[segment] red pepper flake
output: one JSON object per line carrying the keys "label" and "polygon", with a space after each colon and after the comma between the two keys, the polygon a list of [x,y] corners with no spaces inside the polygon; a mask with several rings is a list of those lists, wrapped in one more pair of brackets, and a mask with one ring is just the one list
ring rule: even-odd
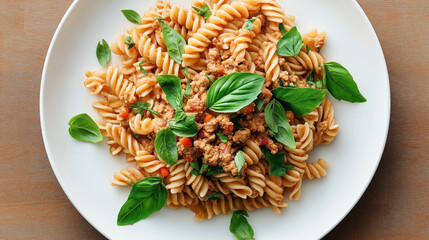
{"label": "red pepper flake", "polygon": [[123,112],[119,114],[119,117],[123,119],[129,118],[127,117],[129,116],[128,112]]}
{"label": "red pepper flake", "polygon": [[212,114],[206,113],[204,120],[205,123],[209,122],[212,118],[214,116],[210,115]]}
{"label": "red pepper flake", "polygon": [[268,139],[262,139],[260,143],[260,146],[264,146],[264,145],[268,144]]}
{"label": "red pepper flake", "polygon": [[170,174],[168,169],[166,167],[162,167],[160,170],[161,173],[163,177],[166,177]]}
{"label": "red pepper flake", "polygon": [[190,137],[183,137],[181,140],[182,145],[185,146],[192,146],[192,141]]}

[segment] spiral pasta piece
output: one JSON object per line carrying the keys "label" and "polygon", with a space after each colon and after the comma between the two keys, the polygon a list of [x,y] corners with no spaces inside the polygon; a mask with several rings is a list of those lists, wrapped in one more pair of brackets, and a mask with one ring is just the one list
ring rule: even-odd
{"label": "spiral pasta piece", "polygon": [[265,177],[261,168],[257,166],[251,166],[246,169],[246,177],[251,188],[253,193],[250,197],[253,198],[259,196],[263,196],[265,192],[264,191],[265,186],[266,188]]}
{"label": "spiral pasta piece", "polygon": [[108,84],[120,99],[131,103],[137,101],[137,99],[135,95],[136,88],[133,83],[125,79],[124,78],[123,74],[119,73],[119,69],[116,65],[116,67],[109,67],[107,71],[106,80]]}
{"label": "spiral pasta piece", "polygon": [[106,130],[107,134],[113,138],[115,142],[116,142],[126,149],[129,153],[135,156],[136,156],[137,152],[141,150],[143,150],[143,146],[135,139],[134,138],[132,134],[127,132],[125,128],[119,125],[113,125],[107,122],[106,126]]}
{"label": "spiral pasta piece", "polygon": [[285,187],[293,187],[297,182],[301,180],[302,174],[302,173],[294,169],[290,170],[288,170],[285,175],[286,176],[283,176],[281,180],[282,180],[282,186]]}
{"label": "spiral pasta piece", "polygon": [[242,152],[246,162],[249,165],[257,164],[262,156],[262,152],[259,146],[254,142],[250,140],[249,140],[245,143],[248,145],[244,147]]}
{"label": "spiral pasta piece", "polygon": [[319,158],[317,163],[306,163],[305,172],[304,176],[307,178],[311,180],[316,177],[317,178],[319,179],[327,175],[326,168],[330,167],[329,166],[329,163],[324,160],[320,158]]}
{"label": "spiral pasta piece", "polygon": [[138,32],[143,35],[149,35],[154,32],[157,28],[158,24],[159,26],[158,20],[155,19],[155,17],[157,17],[162,16],[152,8],[143,14],[141,24],[136,27]]}
{"label": "spiral pasta piece", "polygon": [[304,124],[298,124],[296,127],[297,134],[299,139],[299,149],[305,150],[304,151],[305,153],[309,153],[313,148],[313,132],[310,127],[308,123],[307,122]]}
{"label": "spiral pasta piece", "polygon": [[262,14],[264,15],[269,22],[269,29],[276,31],[278,30],[278,25],[281,23],[286,23],[285,26],[288,31],[294,25],[290,26],[291,23],[287,20],[285,15],[280,5],[274,0],[262,0],[261,9]]}
{"label": "spiral pasta piece", "polygon": [[279,59],[276,53],[276,49],[277,49],[276,45],[274,43],[266,42],[262,44],[263,57],[265,64],[266,80],[266,84],[269,86],[273,81],[277,81],[280,75],[280,67],[278,63]]}
{"label": "spiral pasta piece", "polygon": [[142,56],[148,61],[155,62],[156,66],[160,69],[162,73],[167,74],[171,74],[178,75],[179,71],[180,65],[173,60],[168,54],[167,52],[163,52],[161,47],[160,47],[155,44],[153,44],[151,39],[147,36],[143,34],[140,39],[138,46],[138,50],[141,56]]}
{"label": "spiral pasta piece", "polygon": [[137,59],[138,53],[136,47],[133,47],[129,48],[129,45],[126,43],[125,38],[129,36],[133,40],[131,41],[135,43],[138,38],[138,36],[133,34],[136,34],[131,30],[127,31],[126,32],[126,33],[119,36],[117,38],[115,43],[110,44],[110,49],[111,47],[112,52],[118,55],[125,55],[133,59]]}
{"label": "spiral pasta piece", "polygon": [[97,110],[100,117],[102,118],[103,122],[114,124],[119,124],[120,122],[118,119],[118,114],[113,107],[109,106],[109,105],[108,101],[104,99],[100,99],[99,101],[93,103],[92,106],[93,108]]}
{"label": "spiral pasta piece", "polygon": [[170,207],[176,209],[181,207],[182,206],[188,206],[186,207],[198,205],[199,201],[197,196],[193,192],[186,188],[182,191],[177,193],[169,193],[168,196],[166,205]]}
{"label": "spiral pasta piece", "polygon": [[197,14],[192,10],[194,9],[185,9],[181,6],[179,7],[175,5],[173,5],[169,13],[169,16],[172,22],[179,24],[185,27],[189,30],[193,32],[197,32],[197,30],[201,27],[202,27],[205,22],[203,17]]}
{"label": "spiral pasta piece", "polygon": [[280,207],[282,206],[283,196],[283,192],[282,181],[280,177],[276,177],[269,175],[265,177],[265,183],[266,185],[264,189],[265,193],[265,196],[270,203],[274,206]]}
{"label": "spiral pasta piece", "polygon": [[299,200],[299,199],[301,195],[301,190],[302,180],[301,178],[298,182],[291,187],[289,188],[291,192],[289,195],[289,199],[292,200]]}
{"label": "spiral pasta piece", "polygon": [[207,219],[211,219],[214,215],[215,216],[228,213],[234,211],[233,200],[231,196],[229,195],[225,195],[227,196],[221,196],[219,199],[215,200],[210,200],[202,202],[201,203],[203,207],[203,208],[206,212]]}
{"label": "spiral pasta piece", "polygon": [[231,173],[222,173],[214,175],[215,178],[217,178],[229,188],[232,193],[241,198],[246,198],[252,194],[252,190],[245,184],[244,180],[239,178],[235,178]]}
{"label": "spiral pasta piece", "polygon": [[236,1],[229,4],[225,4],[220,7],[210,18],[208,18],[206,23],[194,33],[192,37],[188,39],[188,45],[185,46],[185,52],[183,55],[183,63],[185,66],[189,66],[197,62],[200,57],[200,53],[204,51],[207,48],[211,41],[211,39],[217,37],[219,33],[224,27],[227,23],[235,18],[248,18],[249,13],[245,5],[242,2]]}
{"label": "spiral pasta piece", "polygon": [[209,183],[208,179],[204,176],[203,175],[197,176],[191,173],[192,169],[193,169],[191,165],[190,165],[188,161],[185,165],[186,177],[186,185],[190,185],[196,194],[200,197],[205,197],[209,189]]}
{"label": "spiral pasta piece", "polygon": [[181,192],[183,189],[185,185],[186,180],[185,163],[186,163],[184,159],[181,159],[173,166],[169,169],[170,173],[167,179],[169,183],[169,184],[166,185],[166,187],[172,194]]}
{"label": "spiral pasta piece", "polygon": [[236,62],[243,62],[245,58],[246,49],[249,47],[249,43],[251,43],[253,38],[255,35],[260,33],[261,29],[262,23],[260,18],[256,18],[256,20],[254,21],[252,30],[250,31],[244,26],[239,30],[238,35],[234,40],[232,46],[232,54],[233,60],[234,58]]}
{"label": "spiral pasta piece", "polygon": [[141,114],[137,114],[137,115],[130,118],[129,119],[129,125],[132,131],[135,133],[142,135],[147,135],[153,132],[155,128],[156,123],[156,119],[146,118],[143,119],[142,115]]}
{"label": "spiral pasta piece", "polygon": [[93,95],[99,94],[102,90],[103,88],[106,84],[106,74],[101,72],[92,72],[88,71],[85,73],[86,79],[84,82],[84,86],[90,90],[90,94]]}
{"label": "spiral pasta piece", "polygon": [[[308,71],[315,70],[315,72],[319,75],[321,75],[323,70],[321,65],[327,60],[319,53],[311,50],[307,53],[303,51],[300,51],[297,57],[286,57],[287,62],[289,63],[293,63],[295,66],[295,71],[292,69],[287,69],[291,75],[292,74],[303,75],[302,72],[303,70]],[[300,72],[297,71],[302,71]]]}
{"label": "spiral pasta piece", "polygon": [[259,196],[255,198],[250,198],[244,199],[235,197],[233,198],[234,202],[234,208],[241,210],[253,211],[256,209],[260,209],[265,207],[269,207],[272,205],[262,197]]}
{"label": "spiral pasta piece", "polygon": [[155,156],[144,150],[139,150],[135,156],[136,165],[142,168],[148,173],[156,173],[160,168],[165,167],[166,167],[166,164],[162,161],[157,159]]}
{"label": "spiral pasta piece", "polygon": [[135,183],[139,181],[148,176],[144,174],[134,167],[128,167],[124,169],[123,169],[118,173],[114,173],[114,177],[111,181],[111,184],[115,186],[129,186],[132,184],[130,183]]}

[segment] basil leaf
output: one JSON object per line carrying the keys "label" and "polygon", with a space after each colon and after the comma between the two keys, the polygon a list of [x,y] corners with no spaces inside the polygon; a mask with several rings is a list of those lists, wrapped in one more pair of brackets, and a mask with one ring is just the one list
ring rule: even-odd
{"label": "basil leaf", "polygon": [[204,163],[201,167],[199,171],[200,174],[202,174],[210,165],[206,163]]}
{"label": "basil leaf", "polygon": [[252,228],[248,222],[245,216],[249,217],[248,216],[247,212],[244,210],[240,210],[238,211],[234,211],[234,212],[231,219],[230,226],[229,228],[231,233],[239,240],[253,240],[254,238],[254,232]]}
{"label": "basil leaf", "polygon": [[205,197],[202,198],[212,199],[210,200],[216,200],[220,198],[221,196],[221,194],[216,192],[213,193]]}
{"label": "basil leaf", "polygon": [[130,194],[127,200],[123,205],[119,211],[117,221],[117,225],[128,225],[133,224],[141,220],[146,218],[155,212],[159,211],[166,203],[168,195],[167,190],[163,182],[161,177],[147,177],[133,184]]}
{"label": "basil leaf", "polygon": [[93,120],[90,116],[85,113],[77,115],[75,117],[71,118],[68,124],[70,125],[69,129],[69,133],[74,139],[85,142],[96,143],[100,142],[103,138],[100,130],[98,126]]}
{"label": "basil leaf", "polygon": [[219,133],[216,133],[216,134],[221,142],[226,143],[228,142],[228,136],[223,135]]}
{"label": "basil leaf", "polygon": [[283,152],[279,152],[275,155],[271,154],[271,151],[267,149],[264,147],[265,148],[261,148],[261,149],[269,163],[270,167],[270,175],[272,176],[276,176],[280,177],[285,176],[287,168],[285,162],[286,162],[285,155]]}
{"label": "basil leaf", "polygon": [[251,73],[234,73],[227,75],[220,78],[211,86],[207,94],[206,101],[206,107],[213,111],[223,113],[229,113],[236,112],[248,105],[255,100],[261,91],[262,86],[265,80],[263,76]]}
{"label": "basil leaf", "polygon": [[234,124],[234,130],[245,130],[244,126],[241,123],[239,118],[237,118],[229,117],[230,121]]}
{"label": "basil leaf", "polygon": [[[176,136],[185,137],[191,137],[195,136],[198,132],[199,131],[198,126],[195,120],[196,116],[195,115],[189,116],[185,115],[182,110],[180,110],[176,112],[176,118],[173,120],[168,121],[169,125],[170,125],[171,129]],[[183,113],[184,115],[180,114]]]}
{"label": "basil leaf", "polygon": [[320,105],[326,95],[327,91],[326,89],[301,88],[296,87],[277,87],[272,92],[275,98],[285,102],[287,107],[291,109],[292,111],[300,116],[304,116],[310,113]]}
{"label": "basil leaf", "polygon": [[286,31],[285,27],[283,23],[279,23],[278,27],[283,37],[286,33]]}
{"label": "basil leaf", "polygon": [[188,67],[186,67],[185,66],[184,71],[187,81],[186,88],[184,94],[189,100],[190,96],[189,94],[191,93],[192,89],[192,87],[191,87],[188,75]]}
{"label": "basil leaf", "polygon": [[184,38],[175,30],[167,25],[161,20],[160,19],[161,25],[161,27],[164,41],[167,48],[167,51],[170,57],[175,61],[180,64],[182,61],[182,56],[184,53],[184,48],[186,44],[186,42]]}
{"label": "basil leaf", "polygon": [[284,86],[284,84],[281,78],[279,78],[278,81],[279,86]]}
{"label": "basil leaf", "polygon": [[248,20],[244,23],[244,26],[247,30],[252,31],[253,27],[253,23],[256,21],[256,17],[254,17]]}
{"label": "basil leaf", "polygon": [[213,83],[215,82],[211,77],[210,78],[206,72],[205,75],[209,80],[210,81]]}
{"label": "basil leaf", "polygon": [[277,43],[277,49],[276,53],[281,56],[292,56],[296,57],[299,53],[304,44],[302,40],[302,38],[298,31],[296,27],[294,25]]}
{"label": "basil leaf", "polygon": [[161,115],[157,112],[151,109],[150,108],[151,104],[146,102],[137,102],[137,103],[129,105],[129,108],[132,109],[133,109],[134,113],[140,114],[144,116],[144,111],[148,111],[157,116],[159,116]]}
{"label": "basil leaf", "polygon": [[258,99],[256,100],[255,101],[256,107],[258,110],[259,112],[261,110],[264,104],[264,101],[262,99]]}
{"label": "basil leaf", "polygon": [[139,14],[133,10],[121,10],[124,16],[131,22],[137,24],[141,24],[141,18]]}
{"label": "basil leaf", "polygon": [[306,53],[308,54],[310,51],[311,49],[312,48],[307,45],[306,46]]}
{"label": "basil leaf", "polygon": [[146,63],[148,61],[144,60],[139,63],[140,70],[143,74],[147,76],[149,73],[143,68],[142,64]]}
{"label": "basil leaf", "polygon": [[360,92],[357,85],[352,76],[347,69],[338,63],[334,62],[323,63],[324,72],[323,75],[323,82],[324,86],[328,89],[332,96],[338,100],[345,100],[353,103],[356,102],[365,102],[367,101]]}
{"label": "basil leaf", "polygon": [[245,157],[244,159],[243,151],[242,153],[241,151],[237,153],[234,159],[234,161],[238,171],[239,174],[245,162]]}
{"label": "basil leaf", "polygon": [[198,15],[203,16],[204,19],[208,19],[211,15],[212,14],[208,5],[206,3],[205,5],[201,7],[201,9],[198,8],[193,6],[192,7],[197,13]]}
{"label": "basil leaf", "polygon": [[288,147],[294,149],[296,148],[296,145],[292,131],[286,117],[285,111],[281,103],[274,99],[265,107],[265,120],[276,140]]}
{"label": "basil leaf", "polygon": [[318,53],[320,53],[321,49],[322,48],[317,48]]}
{"label": "basil leaf", "polygon": [[306,79],[307,84],[311,85],[315,85],[314,78],[315,70],[312,70]]}
{"label": "basil leaf", "polygon": [[220,165],[213,167],[214,166],[209,166],[208,170],[206,174],[206,176],[209,176],[214,175],[219,173],[223,173],[224,172],[222,166],[218,166]]}
{"label": "basil leaf", "polygon": [[134,48],[133,47],[136,45],[133,41],[132,43],[132,39],[131,36],[127,36],[124,40],[124,44],[127,45],[128,45],[128,49]]}
{"label": "basil leaf", "polygon": [[201,175],[200,170],[200,163],[197,161],[193,161],[189,163],[191,164],[190,165],[194,168],[191,171],[192,174],[196,176],[200,176]]}
{"label": "basil leaf", "polygon": [[176,142],[176,138],[174,134],[171,130],[170,128],[165,128],[161,130],[156,134],[156,138],[154,143],[155,149],[155,150],[161,158],[164,161],[171,166],[175,165],[178,159],[178,151]]}
{"label": "basil leaf", "polygon": [[181,86],[181,82],[180,78],[175,75],[157,75],[156,77],[160,86],[165,93],[168,101],[172,107],[176,110],[178,110],[182,108],[183,100],[183,96]]}
{"label": "basil leaf", "polygon": [[96,55],[99,62],[102,66],[107,66],[108,62],[109,63],[111,56],[111,51],[108,43],[103,39],[102,38],[102,42],[98,42],[96,50]]}

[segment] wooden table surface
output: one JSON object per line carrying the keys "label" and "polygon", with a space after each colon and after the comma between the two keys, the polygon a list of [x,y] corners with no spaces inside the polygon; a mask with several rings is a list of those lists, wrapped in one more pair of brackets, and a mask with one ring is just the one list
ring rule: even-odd
{"label": "wooden table surface", "polygon": [[[57,25],[73,0],[0,0],[0,100],[3,104],[0,109],[0,141],[2,150],[0,161],[0,239],[103,239],[102,235],[95,230],[76,210],[64,194],[53,173],[46,155],[42,140],[39,118],[39,91],[41,75],[46,52]],[[429,167],[428,163],[429,143],[429,128],[426,122],[429,118],[428,102],[429,98],[429,43],[429,0],[358,0],[370,19],[379,37],[384,50],[389,70],[392,98],[392,108],[390,129],[386,147],[381,163],[371,184],[359,202],[348,215],[325,239],[429,239]]]}

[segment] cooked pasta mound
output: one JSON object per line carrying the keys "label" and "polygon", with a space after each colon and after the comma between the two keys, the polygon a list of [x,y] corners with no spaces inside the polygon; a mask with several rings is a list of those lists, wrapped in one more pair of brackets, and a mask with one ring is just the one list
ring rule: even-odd
{"label": "cooked pasta mound", "polygon": [[[301,197],[302,180],[326,177],[328,164],[323,158],[315,162],[308,162],[309,155],[314,147],[331,143],[336,136],[339,126],[335,120],[333,107],[327,98],[309,114],[301,116],[286,108],[286,117],[297,148],[291,148],[277,141],[266,122],[264,108],[274,99],[272,90],[279,87],[317,88],[307,82],[311,74],[315,81],[322,78],[325,59],[320,52],[325,42],[326,33],[314,30],[302,36],[303,47],[297,56],[282,56],[276,53],[277,43],[282,36],[279,24],[283,24],[287,33],[294,25],[294,16],[286,15],[276,0],[247,0],[207,2],[212,16],[205,19],[195,9],[176,6],[165,0],[158,0],[155,7],[149,9],[141,18],[141,23],[126,30],[110,45],[112,52],[122,57],[122,64],[118,66],[109,66],[105,72],[93,71],[86,72],[85,87],[89,88],[91,94],[101,96],[92,106],[101,115],[97,123],[106,139],[112,156],[125,156],[128,166],[113,175],[112,185],[127,186],[149,176],[162,176],[169,195],[166,204],[173,209],[186,207],[195,213],[195,221],[204,220],[239,209],[252,210],[270,206],[277,215],[288,205],[284,199],[297,200]],[[176,112],[159,83],[156,76],[170,74],[180,77],[182,92],[186,91],[188,74],[191,90],[187,97],[183,96],[183,112],[188,116],[195,116],[198,132],[192,137],[176,137],[178,160],[174,165],[167,164],[155,150],[155,139],[159,131],[170,127],[169,121],[175,119]],[[252,73],[264,77],[264,82],[257,100],[234,113],[220,113],[207,108],[206,99],[210,87],[221,77],[240,72]],[[162,34],[161,18],[163,23],[177,31],[186,41],[183,55],[183,62],[179,63],[170,56]],[[267,151],[274,155],[283,153],[287,170],[285,176],[271,176],[270,164],[266,156]],[[235,161],[236,154],[243,154],[245,161],[239,170]],[[200,9],[206,2],[199,0],[191,5]],[[139,103],[147,103],[142,111],[134,111]],[[252,19],[251,31],[245,23]],[[196,164],[207,168],[194,169]],[[215,193],[221,197],[209,198]],[[208,174],[209,169],[214,170],[213,174]]]}

